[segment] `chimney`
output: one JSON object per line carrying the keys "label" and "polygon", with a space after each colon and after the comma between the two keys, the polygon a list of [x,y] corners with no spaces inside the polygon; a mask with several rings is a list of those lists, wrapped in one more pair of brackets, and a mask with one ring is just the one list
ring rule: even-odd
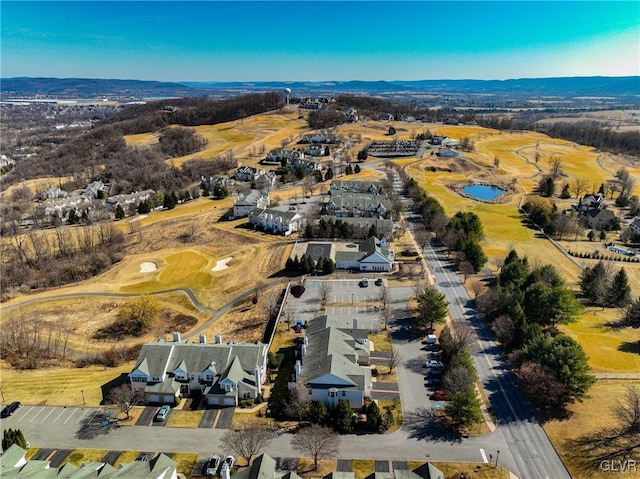
{"label": "chimney", "polygon": [[218,335],[215,335],[215,344],[222,344],[222,336],[220,334],[216,334]]}
{"label": "chimney", "polygon": [[301,361],[297,359],[294,367],[295,371],[296,381],[299,379],[301,368]]}
{"label": "chimney", "polygon": [[260,369],[259,367],[255,367],[254,372],[254,378],[256,386],[259,387],[262,382],[261,379]]}
{"label": "chimney", "polygon": [[308,345],[308,336],[305,335],[303,338],[303,343],[304,345]]}
{"label": "chimney", "polygon": [[303,343],[302,347],[301,348],[301,359],[302,357],[303,359],[306,354],[307,350],[307,345]]}
{"label": "chimney", "polygon": [[205,334],[200,334],[199,337],[199,341],[201,344],[205,344],[207,343],[206,336]]}
{"label": "chimney", "polygon": [[179,332],[173,332],[173,342],[179,342],[181,341],[181,337]]}
{"label": "chimney", "polygon": [[352,321],[352,328],[354,329],[358,329],[358,318],[356,317],[354,317]]}

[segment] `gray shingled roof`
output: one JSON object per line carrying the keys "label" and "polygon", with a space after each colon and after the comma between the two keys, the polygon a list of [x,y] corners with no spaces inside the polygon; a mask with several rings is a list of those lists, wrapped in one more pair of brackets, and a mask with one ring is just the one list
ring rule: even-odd
{"label": "gray shingled roof", "polygon": [[[358,355],[353,337],[336,327],[330,325],[326,316],[309,321],[307,328],[308,345],[306,354],[302,361],[300,378],[304,383],[314,384],[314,380],[328,374],[332,374],[343,379],[344,381],[353,383],[353,387],[364,388],[371,371],[363,368],[356,363]],[[314,326],[314,322],[320,323]]]}
{"label": "gray shingled roof", "polygon": [[174,343],[168,343],[163,341],[159,341],[154,343],[150,343],[143,345],[139,354],[138,361],[134,369],[139,369],[151,377],[162,377],[163,375],[165,366],[171,354]]}

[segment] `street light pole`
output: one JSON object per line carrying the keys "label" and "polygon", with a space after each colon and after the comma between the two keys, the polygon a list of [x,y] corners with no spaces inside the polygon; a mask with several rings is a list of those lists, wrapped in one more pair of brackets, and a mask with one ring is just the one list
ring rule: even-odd
{"label": "street light pole", "polygon": [[83,390],[81,390],[82,397],[83,403],[84,406],[86,404]]}
{"label": "street light pole", "polygon": [[496,458],[495,466],[497,469],[499,455],[500,451],[498,449],[497,451]]}

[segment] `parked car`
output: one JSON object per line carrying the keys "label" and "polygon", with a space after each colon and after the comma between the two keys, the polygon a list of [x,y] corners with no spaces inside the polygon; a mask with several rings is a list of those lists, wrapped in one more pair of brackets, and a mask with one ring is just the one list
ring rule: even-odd
{"label": "parked car", "polygon": [[170,412],[170,407],[167,405],[163,405],[158,412],[156,416],[156,420],[158,421],[162,421],[166,420]]}
{"label": "parked car", "polygon": [[440,361],[435,359],[430,359],[426,361],[426,367],[429,368],[444,368],[444,364]]}
{"label": "parked car", "polygon": [[220,465],[221,459],[219,455],[213,454],[207,462],[205,466],[205,475],[212,476],[216,475],[217,472]]}
{"label": "parked car", "polygon": [[437,387],[442,385],[442,380],[439,378],[427,378],[426,383],[427,386],[433,387]]}
{"label": "parked car", "polygon": [[4,418],[10,416],[20,407],[21,403],[17,401],[16,401],[9,404],[4,408],[2,410],[0,414],[0,417]]}
{"label": "parked car", "polygon": [[383,285],[383,281],[382,278],[378,278],[375,282],[376,287],[377,286],[381,286]]}
{"label": "parked car", "polygon": [[148,454],[146,453],[142,453],[134,460],[137,461],[148,461]]}
{"label": "parked car", "polygon": [[235,463],[235,459],[233,456],[229,455],[224,458],[224,463],[228,465],[229,470],[232,469]]}
{"label": "parked car", "polygon": [[363,287],[368,287],[369,283],[367,278],[363,278],[360,282],[360,286]]}
{"label": "parked car", "polygon": [[450,395],[444,391],[442,390],[436,390],[431,396],[432,401],[433,400],[442,401],[446,401],[450,400]]}
{"label": "parked car", "polygon": [[442,377],[443,371],[440,369],[433,369],[431,370],[430,370],[427,376],[430,379],[438,378],[438,379]]}

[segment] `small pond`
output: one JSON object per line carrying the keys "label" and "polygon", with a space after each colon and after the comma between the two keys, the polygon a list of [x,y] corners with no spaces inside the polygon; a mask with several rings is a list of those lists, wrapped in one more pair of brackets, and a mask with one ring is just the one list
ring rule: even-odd
{"label": "small pond", "polygon": [[463,193],[475,199],[487,201],[491,201],[502,194],[506,193],[506,190],[490,185],[485,185],[475,184],[467,186],[462,189]]}

